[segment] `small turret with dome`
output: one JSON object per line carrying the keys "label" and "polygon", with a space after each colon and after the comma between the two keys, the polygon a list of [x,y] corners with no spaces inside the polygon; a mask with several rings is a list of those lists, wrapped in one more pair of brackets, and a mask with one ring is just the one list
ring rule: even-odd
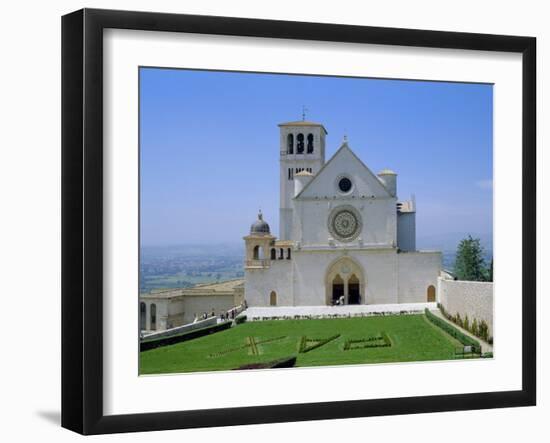
{"label": "small turret with dome", "polygon": [[260,209],[258,213],[258,218],[250,227],[250,234],[244,237],[245,242],[246,254],[245,269],[262,268],[268,268],[270,265],[269,253],[271,244],[275,241],[275,237],[271,235],[269,224],[263,219],[263,215]]}
{"label": "small turret with dome", "polygon": [[258,214],[258,219],[251,225],[250,232],[251,235],[269,235],[270,233],[270,229],[269,224],[265,221],[263,219],[263,215],[261,211],[261,209]]}

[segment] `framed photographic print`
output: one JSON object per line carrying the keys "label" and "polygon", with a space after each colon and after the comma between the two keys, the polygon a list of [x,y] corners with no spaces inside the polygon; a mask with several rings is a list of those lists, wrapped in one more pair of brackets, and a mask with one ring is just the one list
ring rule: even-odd
{"label": "framed photographic print", "polygon": [[84,434],[93,434],[535,405],[536,398],[535,275],[536,243],[535,73],[536,43],[535,38],[236,18],[84,9],[62,17],[62,159],[63,163],[62,426]]}

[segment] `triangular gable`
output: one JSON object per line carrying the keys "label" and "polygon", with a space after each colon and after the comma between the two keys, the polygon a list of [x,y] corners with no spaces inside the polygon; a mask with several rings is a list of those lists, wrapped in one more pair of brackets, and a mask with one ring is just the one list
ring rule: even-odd
{"label": "triangular gable", "polygon": [[387,198],[392,196],[387,189],[377,176],[362,162],[345,142],[339,149],[295,198],[310,198],[339,195],[336,189],[336,179],[343,174],[351,177],[354,184],[354,188],[352,194],[358,197],[364,196],[378,198]]}

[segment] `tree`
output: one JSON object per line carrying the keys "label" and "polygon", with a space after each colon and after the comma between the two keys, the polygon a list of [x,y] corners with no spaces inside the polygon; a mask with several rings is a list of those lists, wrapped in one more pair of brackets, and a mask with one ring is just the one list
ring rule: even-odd
{"label": "tree", "polygon": [[457,279],[471,281],[487,281],[487,272],[483,256],[483,249],[478,238],[472,238],[470,234],[468,237],[462,240],[458,245],[454,270]]}
{"label": "tree", "polygon": [[487,281],[493,282],[493,258],[491,258],[490,264],[487,270]]}

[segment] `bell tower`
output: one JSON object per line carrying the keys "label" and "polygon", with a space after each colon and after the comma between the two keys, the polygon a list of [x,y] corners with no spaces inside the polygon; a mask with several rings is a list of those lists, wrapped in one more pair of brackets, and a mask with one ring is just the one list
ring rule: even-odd
{"label": "bell tower", "polygon": [[280,216],[279,239],[284,240],[291,240],[293,211],[292,199],[295,191],[294,177],[298,173],[305,171],[313,175],[317,174],[325,162],[325,139],[327,132],[322,124],[309,121],[303,120],[278,124],[280,131]]}

